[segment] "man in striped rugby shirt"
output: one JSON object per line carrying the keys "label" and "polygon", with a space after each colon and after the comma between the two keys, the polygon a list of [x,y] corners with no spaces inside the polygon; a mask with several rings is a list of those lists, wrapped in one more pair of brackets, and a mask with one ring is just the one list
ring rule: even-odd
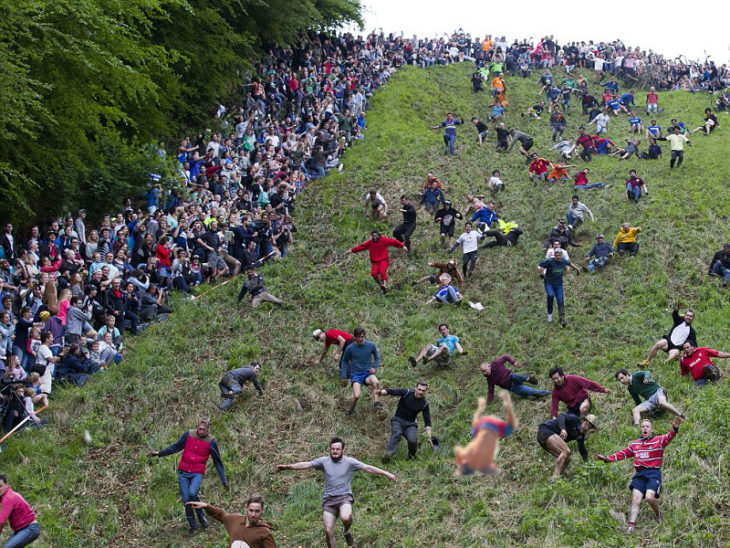
{"label": "man in striped rugby shirt", "polygon": [[661,492],[661,471],[664,449],[676,435],[683,418],[677,417],[673,423],[672,428],[667,434],[655,437],[652,422],[646,418],[641,424],[641,437],[630,444],[627,448],[608,456],[597,454],[595,458],[606,463],[622,460],[633,457],[635,473],[628,487],[632,490],[632,500],[629,518],[628,532],[634,532],[641,501],[644,497],[661,523],[662,515],[659,508],[659,499]]}

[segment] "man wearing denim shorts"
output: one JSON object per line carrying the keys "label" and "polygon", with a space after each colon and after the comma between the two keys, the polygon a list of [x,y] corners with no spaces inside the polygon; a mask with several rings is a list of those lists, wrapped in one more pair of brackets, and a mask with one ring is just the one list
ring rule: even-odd
{"label": "man wearing denim shorts", "polygon": [[[633,423],[635,427],[639,426],[640,419],[643,412],[650,412],[659,407],[666,410],[683,419],[686,417],[681,413],[671,404],[667,400],[666,390],[652,379],[650,371],[638,371],[630,375],[627,369],[619,369],[615,375],[616,379],[621,383],[627,386],[629,392],[637,405],[632,409]],[[642,397],[645,401],[641,402]]]}
{"label": "man wearing denim shorts", "polygon": [[379,399],[379,382],[375,374],[380,362],[380,357],[376,346],[373,342],[365,340],[365,329],[358,327],[353,332],[355,342],[346,348],[340,363],[342,385],[346,387],[348,371],[353,394],[347,415],[351,416],[361,395],[361,385],[367,385],[371,387],[374,401],[373,405],[376,410],[382,410],[382,405]]}
{"label": "man wearing denim shorts", "polygon": [[278,465],[276,470],[306,470],[312,468],[323,471],[325,479],[323,502],[323,519],[326,535],[327,548],[334,548],[336,544],[334,536],[334,527],[338,516],[342,520],[344,537],[348,546],[352,546],[354,542],[353,537],[349,530],[352,524],[353,518],[352,508],[354,500],[351,484],[354,473],[359,470],[372,474],[382,475],[393,481],[397,481],[396,476],[377,467],[365,464],[356,459],[344,455],[345,442],[340,437],[334,437],[330,442],[329,448],[330,454],[310,461],[305,461],[287,465]]}
{"label": "man wearing denim shorts", "polygon": [[445,366],[450,364],[452,356],[455,350],[462,355],[467,353],[460,344],[460,340],[456,335],[451,335],[447,324],[440,324],[438,328],[441,336],[434,344],[429,344],[421,351],[417,357],[410,356],[409,361],[414,368],[420,360],[425,364],[431,361],[436,361],[438,365]]}

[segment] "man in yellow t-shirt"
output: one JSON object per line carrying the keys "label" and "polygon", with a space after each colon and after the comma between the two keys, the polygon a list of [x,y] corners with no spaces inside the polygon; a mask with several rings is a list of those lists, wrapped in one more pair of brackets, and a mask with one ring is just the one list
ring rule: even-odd
{"label": "man in yellow t-shirt", "polygon": [[613,249],[618,251],[618,253],[623,255],[627,250],[630,254],[630,257],[634,257],[638,253],[639,247],[637,236],[642,231],[642,227],[631,227],[629,222],[624,222],[613,244]]}

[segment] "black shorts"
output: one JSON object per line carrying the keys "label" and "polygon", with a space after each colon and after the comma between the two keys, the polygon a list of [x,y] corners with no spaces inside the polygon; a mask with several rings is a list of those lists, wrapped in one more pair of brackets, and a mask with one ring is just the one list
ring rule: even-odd
{"label": "black shorts", "polygon": [[549,438],[553,435],[558,435],[545,425],[541,425],[538,430],[537,435],[537,440],[541,447],[547,451],[548,449],[546,443]]}
{"label": "black shorts", "polygon": [[592,400],[590,396],[581,401],[577,406],[569,407],[567,408],[567,412],[568,414],[572,414],[578,416],[580,416],[580,406],[581,406],[583,402],[587,400],[589,404],[588,413],[592,408]]}
{"label": "black shorts", "polygon": [[453,237],[455,233],[455,223],[451,223],[448,227],[442,224],[440,224],[440,234],[443,235],[448,235],[449,237]]}
{"label": "black shorts", "polygon": [[525,139],[522,143],[522,147],[525,151],[529,151],[532,147],[534,143],[533,139]]}
{"label": "black shorts", "polygon": [[676,346],[671,340],[671,339],[670,335],[668,335],[663,337],[663,339],[667,341],[667,349],[663,351],[668,352],[671,350],[683,350],[682,346]]}

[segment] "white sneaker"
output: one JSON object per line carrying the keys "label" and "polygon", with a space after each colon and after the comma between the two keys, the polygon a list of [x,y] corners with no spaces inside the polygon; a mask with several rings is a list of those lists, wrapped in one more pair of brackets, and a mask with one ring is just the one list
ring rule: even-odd
{"label": "white sneaker", "polygon": [[553,316],[552,314],[548,314],[547,316],[547,320],[548,322],[552,322],[553,320]]}

